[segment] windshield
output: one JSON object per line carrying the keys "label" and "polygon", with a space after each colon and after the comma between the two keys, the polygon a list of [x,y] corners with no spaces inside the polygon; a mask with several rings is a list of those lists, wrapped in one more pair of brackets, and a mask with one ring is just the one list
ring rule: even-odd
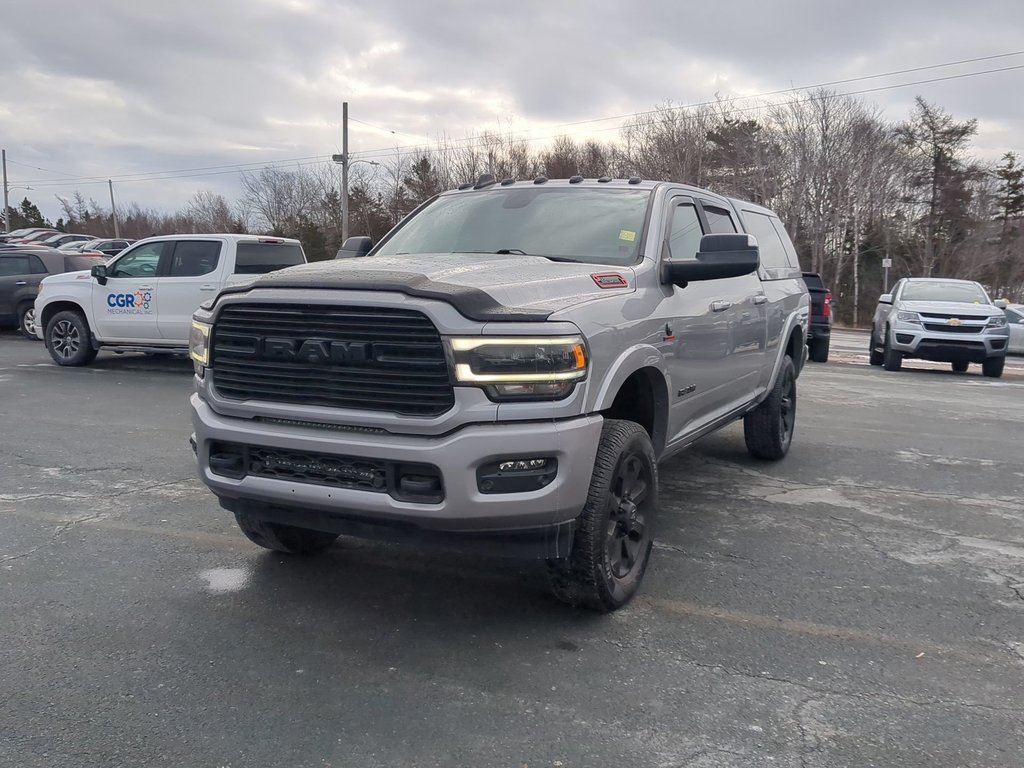
{"label": "windshield", "polygon": [[650,191],[637,189],[549,188],[531,186],[514,188],[493,188],[483,192],[441,196],[405,223],[373,254],[383,256],[430,253],[511,253],[541,256],[554,259],[614,265],[630,265],[637,259]]}
{"label": "windshield", "polygon": [[989,299],[982,288],[975,283],[950,281],[951,282],[910,282],[904,286],[900,299],[904,301],[926,301],[974,303],[990,304]]}

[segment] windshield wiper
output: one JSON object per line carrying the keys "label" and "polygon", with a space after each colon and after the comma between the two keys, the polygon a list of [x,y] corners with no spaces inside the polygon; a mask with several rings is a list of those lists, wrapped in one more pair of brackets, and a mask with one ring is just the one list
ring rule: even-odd
{"label": "windshield wiper", "polygon": [[453,251],[453,253],[495,254],[498,255],[521,255],[547,259],[556,262],[579,263],[578,259],[566,257],[537,254],[531,254],[517,248],[503,248],[492,251],[484,250]]}

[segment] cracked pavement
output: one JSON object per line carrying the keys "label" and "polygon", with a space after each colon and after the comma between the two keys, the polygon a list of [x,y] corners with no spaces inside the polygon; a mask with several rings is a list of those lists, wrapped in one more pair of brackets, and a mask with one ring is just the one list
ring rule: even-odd
{"label": "cracked pavement", "polygon": [[924,370],[888,373],[858,365],[809,365],[800,380],[797,434],[789,458],[775,466],[749,460],[737,425],[707,439],[662,468],[660,535],[644,587],[632,605],[610,617],[569,610],[549,599],[538,567],[343,539],[323,557],[296,562],[247,543],[193,475],[185,401],[191,385],[188,363],[103,353],[91,369],[65,370],[48,365],[41,345],[0,333],[0,409],[5,427],[0,458],[0,766],[601,766],[717,767],[1024,766],[1024,514],[1020,500],[1024,469],[1019,450],[1024,382]]}

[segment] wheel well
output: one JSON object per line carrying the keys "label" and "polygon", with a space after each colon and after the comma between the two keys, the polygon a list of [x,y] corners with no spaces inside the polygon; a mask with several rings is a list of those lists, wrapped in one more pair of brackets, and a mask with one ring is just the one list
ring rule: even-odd
{"label": "wheel well", "polygon": [[665,444],[668,419],[668,398],[665,380],[661,372],[655,368],[647,367],[635,371],[621,385],[611,406],[603,412],[604,418],[632,421],[643,427],[651,438],[656,454],[660,454]]}
{"label": "wheel well", "polygon": [[796,326],[791,333],[786,349],[786,354],[790,356],[799,374],[804,362],[804,353],[805,337],[802,329]]}
{"label": "wheel well", "polygon": [[42,316],[37,319],[37,325],[44,329],[54,315],[62,311],[73,311],[79,313],[85,318],[85,313],[81,307],[74,302],[66,301],[50,303],[43,309]]}

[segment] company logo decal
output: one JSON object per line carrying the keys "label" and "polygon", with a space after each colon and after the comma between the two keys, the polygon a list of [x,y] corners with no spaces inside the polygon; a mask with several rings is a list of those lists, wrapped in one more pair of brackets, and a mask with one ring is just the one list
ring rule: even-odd
{"label": "company logo decal", "polygon": [[152,314],[155,302],[153,292],[149,290],[140,290],[130,293],[109,293],[106,300],[108,314],[137,315]]}

